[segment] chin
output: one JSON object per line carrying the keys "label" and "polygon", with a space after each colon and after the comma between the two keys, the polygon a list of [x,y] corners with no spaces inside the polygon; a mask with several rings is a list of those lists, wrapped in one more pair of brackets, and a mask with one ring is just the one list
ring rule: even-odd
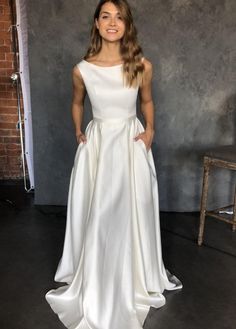
{"label": "chin", "polygon": [[111,42],[117,42],[121,41],[122,37],[114,37],[116,38],[108,37],[106,36],[105,38],[103,35],[102,39],[103,37],[104,41]]}

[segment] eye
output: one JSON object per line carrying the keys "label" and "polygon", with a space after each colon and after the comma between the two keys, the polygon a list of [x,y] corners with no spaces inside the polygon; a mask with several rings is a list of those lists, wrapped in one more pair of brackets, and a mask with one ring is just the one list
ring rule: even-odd
{"label": "eye", "polygon": [[103,18],[101,19],[104,19],[109,18],[107,17],[109,16],[105,15],[101,17]]}
{"label": "eye", "polygon": [[118,16],[119,21],[120,20],[122,20],[124,19],[120,16]]}

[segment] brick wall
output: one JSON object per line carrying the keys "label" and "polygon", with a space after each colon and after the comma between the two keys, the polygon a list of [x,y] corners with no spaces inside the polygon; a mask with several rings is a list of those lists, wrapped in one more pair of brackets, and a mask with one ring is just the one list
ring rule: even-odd
{"label": "brick wall", "polygon": [[11,18],[9,0],[0,0],[0,179],[17,179],[22,177],[21,160],[21,152],[19,131],[16,126],[18,120],[17,109],[16,88],[12,84],[10,77],[14,71],[14,61],[11,31],[8,31],[11,24]]}

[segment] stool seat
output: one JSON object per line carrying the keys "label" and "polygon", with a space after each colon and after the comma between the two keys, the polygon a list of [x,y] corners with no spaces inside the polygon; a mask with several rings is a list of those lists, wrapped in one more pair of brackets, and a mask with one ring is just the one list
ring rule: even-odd
{"label": "stool seat", "polygon": [[[236,170],[236,145],[227,145],[218,147],[208,150],[204,153],[204,172],[202,190],[201,204],[200,215],[200,222],[198,240],[199,247],[203,241],[203,236],[205,224],[205,219],[206,215],[210,216],[225,222],[231,224],[234,232],[236,229],[236,185],[235,188],[234,199],[233,204],[210,211],[207,210],[207,200],[210,170],[211,167],[220,167],[226,169],[232,170]],[[218,214],[219,211],[225,210],[230,207],[234,208],[233,209],[233,213],[230,219]]]}
{"label": "stool seat", "polygon": [[225,145],[227,146],[222,146],[218,147],[208,150],[205,152],[205,156],[209,156],[208,157],[222,160],[227,161],[234,163],[234,161],[236,166],[236,145]]}

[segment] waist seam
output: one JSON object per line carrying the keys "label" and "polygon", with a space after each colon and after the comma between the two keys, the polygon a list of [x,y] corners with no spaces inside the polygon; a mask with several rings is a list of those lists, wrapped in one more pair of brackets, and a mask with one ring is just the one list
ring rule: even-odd
{"label": "waist seam", "polygon": [[134,119],[138,116],[136,114],[128,117],[122,118],[103,118],[93,117],[93,121],[99,122],[103,123],[101,122],[106,122],[117,123],[129,121]]}

